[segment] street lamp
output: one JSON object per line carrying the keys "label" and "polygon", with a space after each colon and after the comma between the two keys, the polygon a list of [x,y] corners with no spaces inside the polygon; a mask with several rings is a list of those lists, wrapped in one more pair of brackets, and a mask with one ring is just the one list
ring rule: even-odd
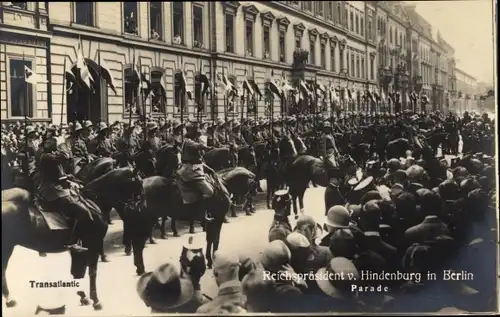
{"label": "street lamp", "polygon": [[[388,87],[391,82],[393,78],[392,70],[388,67],[386,67],[380,66],[378,71],[379,79],[380,86],[378,90],[383,89],[384,94],[387,96],[388,92]],[[384,106],[383,112],[386,112],[385,105]],[[390,106],[389,108],[389,113],[390,111]],[[381,96],[381,91],[380,94]]]}
{"label": "street lamp", "polygon": [[[417,111],[418,110],[418,112],[421,112],[421,103],[420,93],[423,85],[422,82],[422,76],[418,75],[415,75],[413,79],[413,80],[415,91],[417,94],[417,100],[414,106],[413,112],[416,113]],[[417,104],[419,104],[420,102],[420,109],[418,109],[417,108]]]}

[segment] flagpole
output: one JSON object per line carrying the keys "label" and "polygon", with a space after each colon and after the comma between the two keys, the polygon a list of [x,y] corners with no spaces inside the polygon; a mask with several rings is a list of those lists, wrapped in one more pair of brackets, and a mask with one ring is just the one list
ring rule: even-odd
{"label": "flagpole", "polygon": [[63,121],[63,116],[64,98],[66,94],[66,77],[65,79],[66,73],[67,61],[67,57],[65,54],[64,60],[63,79],[62,89],[61,102],[60,122],[60,126],[62,125]]}
{"label": "flagpole", "polygon": [[[25,150],[26,152],[24,158],[24,167],[23,169],[26,174],[26,178],[28,175],[29,154],[28,145],[28,138],[27,133],[28,117],[29,107],[27,98],[28,94],[28,82],[26,82],[26,74],[24,74],[26,85],[25,91],[24,92],[25,100],[24,127]],[[25,66],[25,55],[23,51],[23,66]],[[23,71],[25,72],[24,68]]]}
{"label": "flagpole", "polygon": [[[98,73],[99,87],[100,93],[104,93],[101,91],[102,85],[100,81],[102,80],[101,63],[101,62],[100,43],[98,41],[98,46],[97,50],[98,58]],[[102,123],[104,118],[101,117],[101,113],[99,113],[99,118]],[[107,89],[107,84],[108,86],[107,82],[104,89]],[[105,120],[108,121],[107,119]],[[107,123],[109,122],[105,122]]]}
{"label": "flagpole", "polygon": [[[129,106],[129,128],[131,127],[132,121],[132,105],[136,102],[137,98],[137,90],[136,92],[133,97],[134,97],[133,103],[131,104]],[[133,53],[132,74],[134,78],[135,75],[135,49]]]}

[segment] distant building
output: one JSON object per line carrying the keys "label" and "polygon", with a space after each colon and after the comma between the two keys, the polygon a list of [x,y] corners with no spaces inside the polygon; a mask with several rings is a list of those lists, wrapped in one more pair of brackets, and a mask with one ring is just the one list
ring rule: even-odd
{"label": "distant building", "polygon": [[457,68],[455,71],[457,78],[457,97],[456,101],[454,105],[455,110],[459,113],[475,111],[480,111],[480,93],[477,89],[477,79],[464,71]]}

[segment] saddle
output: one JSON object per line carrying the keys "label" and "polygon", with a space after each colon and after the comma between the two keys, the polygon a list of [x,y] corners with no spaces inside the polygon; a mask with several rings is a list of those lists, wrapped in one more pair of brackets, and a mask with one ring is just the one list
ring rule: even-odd
{"label": "saddle", "polygon": [[35,197],[33,204],[29,207],[29,211],[30,221],[38,231],[44,231],[69,230],[72,225],[72,220],[68,217],[58,210],[47,210],[45,201],[40,197]]}

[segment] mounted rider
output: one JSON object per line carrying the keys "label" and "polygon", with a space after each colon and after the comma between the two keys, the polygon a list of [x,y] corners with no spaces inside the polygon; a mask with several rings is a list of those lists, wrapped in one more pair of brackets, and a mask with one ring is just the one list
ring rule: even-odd
{"label": "mounted rider", "polygon": [[225,141],[224,120],[218,117],[214,133],[214,140],[213,140],[215,148],[216,147],[220,147],[224,145]]}
{"label": "mounted rider", "polygon": [[87,143],[86,145],[84,134],[84,129],[80,123],[76,121],[74,128],[74,134],[71,140],[71,151],[73,156],[76,160],[75,165],[79,166],[79,163],[90,163],[93,159],[88,152]]}
{"label": "mounted rider", "polygon": [[95,155],[99,157],[111,157],[112,154],[116,152],[116,148],[108,137],[110,132],[108,127],[105,122],[101,122],[97,128],[97,135],[95,139],[96,146],[95,147]]}
{"label": "mounted rider", "polygon": [[70,189],[70,183],[64,169],[65,163],[71,158],[71,154],[57,148],[57,139],[51,137],[44,142],[43,152],[40,159],[40,196],[44,205],[51,211],[63,211],[65,215],[69,215],[74,222],[70,235],[70,239],[68,244],[68,248],[73,251],[80,252],[88,250],[82,247],[78,244],[79,236],[82,232],[79,226],[83,220],[91,218],[90,213],[85,205],[84,205],[73,196]]}
{"label": "mounted rider", "polygon": [[186,124],[186,132],[181,149],[181,155],[182,165],[177,174],[178,184],[184,204],[191,206],[194,212],[199,211],[207,205],[206,202],[214,195],[214,189],[212,185],[208,183],[205,177],[205,171],[213,176],[216,172],[202,162],[203,152],[211,149],[211,147],[206,146],[199,142],[199,132],[197,123],[190,122]]}
{"label": "mounted rider", "polygon": [[323,159],[326,163],[329,169],[339,169],[339,163],[338,159],[340,158],[340,153],[336,145],[335,139],[332,134],[332,127],[330,122],[325,121],[323,127],[323,134],[321,140],[322,141],[320,151],[322,154]]}
{"label": "mounted rider", "polygon": [[22,143],[22,145],[19,152],[19,156],[21,160],[24,173],[29,176],[32,175],[35,170],[36,166],[36,158],[38,150],[38,144],[36,140],[36,132],[35,128],[31,125],[26,127],[26,141]]}

